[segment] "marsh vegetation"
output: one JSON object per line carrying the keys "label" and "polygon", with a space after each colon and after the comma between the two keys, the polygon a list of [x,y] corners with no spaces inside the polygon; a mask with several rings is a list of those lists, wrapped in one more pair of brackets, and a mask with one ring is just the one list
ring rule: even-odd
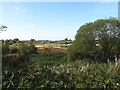
{"label": "marsh vegetation", "polygon": [[[120,88],[120,67],[119,63],[114,61],[116,60],[119,61],[120,49],[120,22],[117,21],[119,20],[113,19],[109,19],[105,20],[98,20],[92,23],[88,23],[84,25],[78,30],[74,41],[66,39],[65,40],[57,41],[48,41],[50,40],[42,41],[37,41],[33,39],[29,41],[20,41],[19,39],[9,40],[2,41],[2,48],[3,52],[2,63],[3,61],[2,68],[3,68],[2,73],[2,87],[5,88],[32,88],[36,89],[41,88],[91,88]],[[58,49],[63,49],[63,48],[67,51],[63,52],[58,50],[57,46],[61,47]],[[56,47],[59,52],[59,53],[54,51]],[[44,49],[44,52],[37,52],[41,50]],[[115,58],[115,54],[118,57],[116,58]],[[11,56],[14,55],[13,57]]]}

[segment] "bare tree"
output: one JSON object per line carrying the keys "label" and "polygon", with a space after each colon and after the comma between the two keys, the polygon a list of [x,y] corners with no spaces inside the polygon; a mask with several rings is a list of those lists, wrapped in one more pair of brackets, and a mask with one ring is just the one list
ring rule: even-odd
{"label": "bare tree", "polygon": [[2,31],[6,31],[7,30],[7,26],[3,25],[0,25],[0,33]]}

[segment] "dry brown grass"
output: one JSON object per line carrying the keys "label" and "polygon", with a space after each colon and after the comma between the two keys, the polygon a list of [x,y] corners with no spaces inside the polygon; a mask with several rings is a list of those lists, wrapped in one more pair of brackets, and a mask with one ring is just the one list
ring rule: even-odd
{"label": "dry brown grass", "polygon": [[38,48],[37,52],[40,53],[66,53],[67,52],[67,48]]}
{"label": "dry brown grass", "polygon": [[41,47],[46,48],[44,47],[48,48],[56,46],[70,46],[72,44],[35,44],[35,47],[39,48],[43,48]]}

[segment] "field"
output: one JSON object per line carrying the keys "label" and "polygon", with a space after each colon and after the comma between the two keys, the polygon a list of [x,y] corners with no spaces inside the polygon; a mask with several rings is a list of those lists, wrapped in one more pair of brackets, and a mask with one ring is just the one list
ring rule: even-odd
{"label": "field", "polygon": [[35,44],[35,47],[37,47],[37,53],[66,53],[67,51],[67,47],[71,45],[72,44],[52,44],[48,43],[50,44]]}
{"label": "field", "polygon": [[67,48],[38,48],[37,51],[37,53],[66,53],[67,52]]}
{"label": "field", "polygon": [[41,48],[45,47],[44,48],[54,47],[58,47],[56,46],[61,47],[67,47],[71,45],[72,44],[58,44],[51,43],[47,44],[35,44],[35,47]]}

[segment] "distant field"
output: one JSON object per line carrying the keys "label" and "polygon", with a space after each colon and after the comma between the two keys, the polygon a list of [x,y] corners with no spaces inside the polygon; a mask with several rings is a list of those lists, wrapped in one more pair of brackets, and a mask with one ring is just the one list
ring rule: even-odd
{"label": "distant field", "polygon": [[67,48],[38,48],[37,53],[66,53],[67,52]]}
{"label": "distant field", "polygon": [[66,46],[67,47],[71,45],[72,44],[35,44],[35,47],[39,48],[48,47],[46,48],[58,46],[61,47],[65,47]]}
{"label": "distant field", "polygon": [[36,46],[38,50],[36,51],[39,53],[66,53],[67,51],[67,47],[71,45],[72,44],[35,44],[35,48]]}

